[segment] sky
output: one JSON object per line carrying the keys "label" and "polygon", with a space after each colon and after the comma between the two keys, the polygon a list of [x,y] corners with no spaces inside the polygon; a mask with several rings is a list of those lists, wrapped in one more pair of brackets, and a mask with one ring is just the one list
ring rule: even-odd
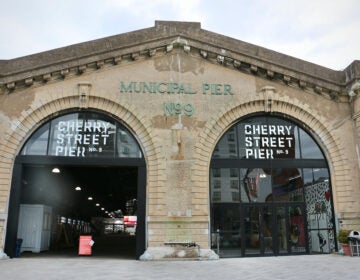
{"label": "sky", "polygon": [[50,50],[74,44],[146,28],[153,27],[156,20],[167,20],[200,22],[203,29],[224,35],[282,53],[336,70],[342,70],[355,60],[360,60],[360,0],[207,0],[60,0],[4,0],[1,5],[0,18],[0,59],[10,59]]}

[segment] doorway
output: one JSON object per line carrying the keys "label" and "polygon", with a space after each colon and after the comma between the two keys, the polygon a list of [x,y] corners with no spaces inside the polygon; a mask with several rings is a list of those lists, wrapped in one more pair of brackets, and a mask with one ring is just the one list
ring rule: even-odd
{"label": "doorway", "polygon": [[[57,159],[58,164],[49,164],[53,160],[27,157],[18,157],[16,167],[14,171],[14,180],[11,194],[5,252],[13,258],[16,254],[16,239],[23,238],[21,256],[35,256],[39,255],[52,256],[76,256],[80,235],[91,235],[95,243],[92,249],[92,254],[100,257],[137,258],[145,251],[145,179],[145,166],[140,162],[134,161],[126,166],[120,161],[118,166],[109,164],[101,166],[85,164],[76,160],[66,163],[69,159]],[[44,224],[38,225],[33,221],[31,227],[42,227],[48,231],[47,244],[41,248],[34,245],[37,239],[24,229],[27,225],[22,222],[22,208],[26,208],[25,214],[29,215],[29,207],[46,207],[50,209],[47,229]],[[42,228],[37,228],[32,233],[38,232]],[[55,165],[58,173],[53,172]],[[134,222],[128,223],[129,217]]]}
{"label": "doorway", "polygon": [[214,217],[213,226],[216,230],[212,233],[212,248],[222,257],[244,257],[257,256],[278,255],[299,254],[308,253],[308,241],[303,203],[272,203],[274,204],[251,203],[239,205],[226,203],[213,206],[213,215]]}
{"label": "doorway", "polygon": [[330,176],[326,160],[320,148],[311,136],[299,125],[282,117],[270,116],[255,116],[240,121],[229,129],[219,141],[214,150],[211,161],[210,172],[211,247],[222,257],[239,257],[300,254],[315,253],[329,253],[337,248],[335,233],[335,220],[332,200]]}
{"label": "doorway", "polygon": [[241,236],[245,236],[242,255],[244,256],[269,255],[278,255],[304,253],[308,247],[306,243],[307,242],[305,217],[303,216],[304,208],[302,204],[286,205],[281,204],[267,205],[261,205],[253,204],[243,206],[243,224],[244,232]]}
{"label": "doorway", "polygon": [[[82,111],[67,114],[54,118],[39,128],[27,141],[15,160],[10,197],[5,248],[5,252],[11,257],[16,256],[19,239],[23,240],[21,251],[28,250],[32,252],[58,252],[65,249],[76,251],[79,235],[92,235],[95,242],[93,253],[101,255],[128,255],[132,258],[138,258],[145,251],[145,234],[146,168],[143,154],[136,140],[126,127],[109,116],[98,112]],[[30,219],[28,215],[31,211],[38,211],[37,207],[44,211],[33,216],[40,221],[38,225],[35,221],[30,226],[48,237],[43,241],[40,237],[35,237],[27,231],[30,225],[23,222]],[[43,245],[34,248],[29,245],[35,239]]]}

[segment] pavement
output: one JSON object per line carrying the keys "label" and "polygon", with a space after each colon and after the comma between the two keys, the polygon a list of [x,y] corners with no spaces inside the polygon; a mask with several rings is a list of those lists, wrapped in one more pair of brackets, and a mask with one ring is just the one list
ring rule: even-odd
{"label": "pavement", "polygon": [[95,280],[108,279],[122,279],[132,280],[143,279],[170,280],[174,279],[179,280],[203,279],[207,280],[248,279],[254,280],[259,279],[263,280],[270,279],[289,280],[300,279],[304,280],[331,279],[360,279],[360,257],[353,257],[333,254],[313,255],[266,257],[234,258],[227,258],[209,261],[139,261],[135,260],[87,256],[67,257],[49,257],[17,258],[0,260],[0,279],[13,280],[72,279]]}

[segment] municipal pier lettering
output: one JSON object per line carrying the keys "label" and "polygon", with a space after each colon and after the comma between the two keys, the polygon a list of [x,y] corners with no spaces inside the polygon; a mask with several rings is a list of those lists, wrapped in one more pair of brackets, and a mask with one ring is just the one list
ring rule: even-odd
{"label": "municipal pier lettering", "polygon": [[136,93],[159,94],[196,94],[200,91],[202,94],[221,95],[233,95],[232,88],[230,84],[224,84],[202,83],[201,89],[194,89],[192,83],[161,82],[137,82],[133,81],[128,83],[122,81],[120,84],[120,93]]}
{"label": "municipal pier lettering", "polygon": [[[191,95],[198,94],[214,96],[234,96],[233,90],[231,85],[226,83],[209,83],[203,82],[199,88],[195,88],[192,83],[180,82],[152,82],[132,81],[128,82],[120,81],[120,93],[123,94],[127,93],[130,94],[148,94],[152,96],[177,95]],[[179,115],[183,114],[188,117],[193,116],[195,109],[192,103],[171,102],[169,103],[163,103],[163,110],[164,116],[171,115]]]}
{"label": "municipal pier lettering", "polygon": [[194,107],[192,104],[188,103],[184,104],[178,102],[176,103],[164,103],[164,116],[168,115],[172,116],[173,115],[178,115],[183,113],[187,116],[192,116],[194,112]]}

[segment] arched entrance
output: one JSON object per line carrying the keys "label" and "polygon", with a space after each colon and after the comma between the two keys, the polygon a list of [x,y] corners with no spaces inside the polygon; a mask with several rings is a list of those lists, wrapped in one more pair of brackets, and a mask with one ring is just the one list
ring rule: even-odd
{"label": "arched entrance", "polygon": [[[97,254],[138,258],[145,251],[145,208],[146,168],[143,154],[137,142],[128,129],[108,115],[92,111],[81,111],[65,114],[51,120],[39,128],[28,140],[15,160],[10,200],[5,247],[5,252],[12,257],[16,255],[16,239],[23,239],[22,250],[34,252],[49,251],[59,252],[66,248],[68,252],[76,253],[79,235],[92,234],[96,243],[93,252]],[[29,231],[29,226],[37,230]]]}
{"label": "arched entrance", "polygon": [[241,120],[230,128],[223,136],[217,144],[212,156],[210,176],[211,220],[211,247],[223,257],[302,254],[315,252],[322,253],[328,253],[336,248],[335,235],[335,224],[333,210],[330,177],[327,163],[321,150],[310,135],[299,125],[285,118],[271,115],[251,117]]}

